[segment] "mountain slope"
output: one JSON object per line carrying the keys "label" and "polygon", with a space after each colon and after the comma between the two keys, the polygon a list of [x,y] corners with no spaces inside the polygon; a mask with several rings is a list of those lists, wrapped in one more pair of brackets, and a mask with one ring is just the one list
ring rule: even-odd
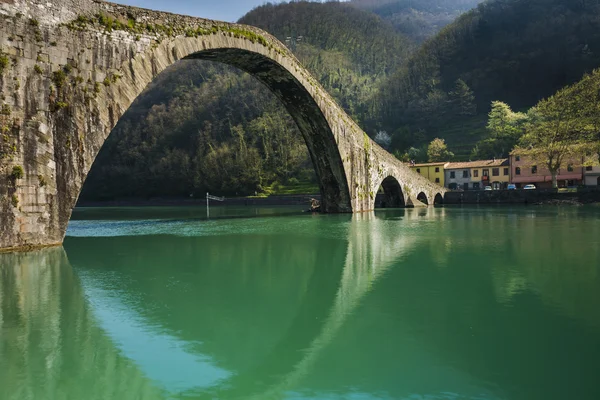
{"label": "mountain slope", "polygon": [[[463,15],[433,38],[429,40],[413,55],[408,63],[386,82],[379,104],[384,120],[383,127],[397,134],[397,142],[408,137],[401,146],[419,145],[436,136],[443,137],[448,130],[463,130],[462,134],[447,137],[450,146],[464,146],[458,153],[467,158],[465,143],[471,146],[484,135],[485,118],[492,100],[505,101],[518,110],[530,107],[559,89],[580,79],[583,74],[600,65],[600,1],[544,0],[496,0],[482,3],[475,9]],[[451,95],[459,79],[465,82],[474,93],[477,111],[474,115],[460,115],[448,107],[452,104]]]}
{"label": "mountain slope", "polygon": [[421,42],[432,36],[444,27],[455,20],[458,16],[479,4],[483,0],[352,0],[350,4],[360,9],[373,12],[392,24],[398,31],[418,42]]}

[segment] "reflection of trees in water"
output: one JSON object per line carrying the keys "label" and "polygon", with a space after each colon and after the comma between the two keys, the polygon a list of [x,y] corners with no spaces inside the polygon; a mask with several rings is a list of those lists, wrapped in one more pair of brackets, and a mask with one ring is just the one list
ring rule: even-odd
{"label": "reflection of trees in water", "polygon": [[557,220],[554,216],[544,215],[537,216],[533,215],[528,218],[520,218],[515,227],[515,233],[511,238],[511,245],[519,255],[520,274],[545,303],[562,311],[565,315],[585,322],[600,329],[600,266],[600,216],[587,211],[574,208],[559,211],[561,219]]}
{"label": "reflection of trees in water", "polygon": [[0,370],[0,393],[2,398],[19,400],[52,398],[69,399],[107,399],[160,398],[159,393],[129,360],[122,357],[111,342],[95,324],[94,319],[87,307],[81,287],[70,266],[62,248],[53,248],[32,252],[0,255],[0,359],[2,363]]}
{"label": "reflection of trees in water", "polygon": [[557,307],[569,316],[600,327],[600,273],[600,246],[598,240],[600,236],[600,215],[587,208],[574,208],[558,209],[520,209],[513,211],[489,209],[482,211],[465,210],[464,218],[453,218],[453,226],[458,232],[456,239],[450,239],[453,243],[448,247],[451,252],[470,250],[481,253],[480,264],[489,269],[493,278],[493,288],[498,300],[503,303],[510,303],[515,296],[528,291],[534,291],[548,305]]}

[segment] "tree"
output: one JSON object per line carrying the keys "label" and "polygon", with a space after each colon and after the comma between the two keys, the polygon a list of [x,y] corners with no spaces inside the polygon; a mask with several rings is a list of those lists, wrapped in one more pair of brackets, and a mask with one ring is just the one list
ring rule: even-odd
{"label": "tree", "polygon": [[519,112],[513,112],[508,104],[498,101],[493,101],[490,112],[488,115],[488,122],[486,128],[489,134],[489,137],[478,142],[472,152],[471,156],[475,158],[486,158],[484,159],[506,157],[511,150],[515,147],[519,139],[524,133],[525,124],[528,119],[527,114]]}
{"label": "tree", "polygon": [[579,88],[581,99],[580,103],[581,115],[585,122],[585,127],[582,133],[591,146],[586,148],[586,155],[591,156],[592,160],[600,160],[600,72],[600,68],[589,74],[585,75],[581,81],[573,86]]}
{"label": "tree", "polygon": [[[520,140],[513,154],[526,156],[534,163],[544,164],[551,174],[553,187],[557,188],[557,175],[564,162],[573,159],[580,159],[585,154],[598,150],[598,140],[591,140],[597,133],[590,121],[590,109],[596,105],[588,103],[595,100],[590,98],[590,91],[586,84],[577,84],[561,90],[551,97],[540,102],[528,112],[529,121],[526,125],[526,133]],[[599,91],[596,86],[595,91]]]}
{"label": "tree", "polygon": [[446,161],[454,156],[454,154],[448,150],[447,146],[444,139],[435,138],[429,145],[427,151],[428,158],[429,162],[437,162]]}
{"label": "tree", "polygon": [[461,79],[457,79],[455,83],[455,89],[449,93],[450,100],[453,106],[455,113],[461,116],[470,116],[476,114],[476,110],[475,97],[472,91],[466,83]]}
{"label": "tree", "polygon": [[379,131],[376,135],[374,139],[374,141],[382,147],[387,150],[389,149],[392,142],[392,139],[390,135],[385,131]]}

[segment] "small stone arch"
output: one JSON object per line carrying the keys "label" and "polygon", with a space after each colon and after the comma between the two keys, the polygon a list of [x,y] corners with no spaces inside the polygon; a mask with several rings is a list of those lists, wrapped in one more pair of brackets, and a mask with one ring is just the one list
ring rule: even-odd
{"label": "small stone arch", "polygon": [[424,192],[420,192],[417,196],[417,200],[421,202],[426,205],[429,205],[429,200],[427,196]]}
{"label": "small stone arch", "polygon": [[403,192],[401,187],[397,179],[392,176],[388,176],[380,183],[384,193],[383,198],[379,204],[380,208],[398,208],[405,207],[405,200]]}
{"label": "small stone arch", "polygon": [[444,199],[441,193],[437,193],[435,196],[434,201],[434,205],[439,206],[439,205],[443,205],[444,201]]}

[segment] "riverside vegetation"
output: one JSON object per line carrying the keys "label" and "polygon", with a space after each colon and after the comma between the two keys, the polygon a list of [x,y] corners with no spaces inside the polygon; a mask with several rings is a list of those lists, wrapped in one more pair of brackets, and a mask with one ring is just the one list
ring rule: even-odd
{"label": "riverside vegetation", "polygon": [[[427,145],[437,138],[443,139],[456,160],[505,156],[519,143],[521,148],[532,147],[526,127],[533,129],[532,108],[539,111],[545,97],[558,108],[561,98],[561,89],[584,79],[580,85],[598,83],[598,73],[582,78],[600,65],[600,32],[595,28],[600,20],[600,0],[577,2],[566,0],[492,0],[480,4],[475,0],[438,1],[382,0],[355,0],[349,3],[321,3],[299,2],[263,5],[246,14],[239,22],[264,28],[289,45],[299,59],[370,136],[396,155],[407,160],[427,161]],[[283,107],[261,84],[245,74],[228,67],[204,61],[184,61],[164,73],[144,92],[120,121],[98,157],[82,193],[83,200],[135,197],[199,195],[207,191],[230,195],[318,192],[313,169],[300,133]],[[588,122],[583,132],[573,131],[572,137],[599,139]],[[580,97],[572,100],[583,106],[588,99]]]}

